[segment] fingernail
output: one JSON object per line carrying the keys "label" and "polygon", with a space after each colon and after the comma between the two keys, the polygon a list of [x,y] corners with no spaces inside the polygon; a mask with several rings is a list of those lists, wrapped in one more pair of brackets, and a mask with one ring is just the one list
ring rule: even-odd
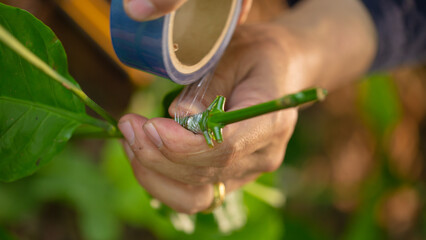
{"label": "fingernail", "polygon": [[157,131],[152,123],[147,123],[149,124],[144,125],[144,128],[147,134],[153,143],[159,148],[163,145],[163,143]]}
{"label": "fingernail", "polygon": [[155,8],[153,4],[148,0],[128,0],[126,9],[131,18],[139,20],[143,20],[147,18],[152,15],[155,11]]}
{"label": "fingernail", "polygon": [[118,124],[118,126],[120,130],[129,144],[132,145],[134,144],[135,138],[134,132],[130,122],[126,121]]}
{"label": "fingernail", "polygon": [[133,151],[128,143],[124,141],[123,146],[124,144],[124,149],[128,157],[130,162],[134,159],[134,155],[135,156]]}

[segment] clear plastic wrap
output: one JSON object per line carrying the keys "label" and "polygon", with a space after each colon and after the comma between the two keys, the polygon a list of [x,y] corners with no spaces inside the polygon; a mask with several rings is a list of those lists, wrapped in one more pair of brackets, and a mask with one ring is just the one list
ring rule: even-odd
{"label": "clear plastic wrap", "polygon": [[206,108],[203,104],[203,100],[205,97],[206,93],[214,74],[216,67],[214,67],[202,78],[198,81],[185,87],[180,94],[178,98],[177,105],[176,103],[175,108],[174,120],[182,125],[182,120],[191,115],[195,115],[195,114],[203,112]]}

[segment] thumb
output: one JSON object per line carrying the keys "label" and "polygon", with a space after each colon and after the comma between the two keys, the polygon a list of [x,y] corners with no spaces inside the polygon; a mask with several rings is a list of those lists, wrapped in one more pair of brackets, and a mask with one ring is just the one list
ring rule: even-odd
{"label": "thumb", "polygon": [[182,4],[186,2],[186,0],[124,0],[124,8],[128,16],[134,20],[139,21],[145,21],[155,19],[174,11],[179,8]]}

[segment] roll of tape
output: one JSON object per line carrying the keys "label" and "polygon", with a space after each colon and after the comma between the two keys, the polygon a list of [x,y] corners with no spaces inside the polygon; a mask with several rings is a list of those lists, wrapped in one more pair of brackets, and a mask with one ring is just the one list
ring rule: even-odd
{"label": "roll of tape", "polygon": [[155,20],[144,22],[138,22],[129,18],[124,11],[122,0],[111,0],[111,15],[110,22],[112,42],[117,55],[122,62],[129,66],[167,78],[179,84],[189,84],[202,78],[219,60],[231,38],[238,21],[242,0],[189,0],[177,11]]}

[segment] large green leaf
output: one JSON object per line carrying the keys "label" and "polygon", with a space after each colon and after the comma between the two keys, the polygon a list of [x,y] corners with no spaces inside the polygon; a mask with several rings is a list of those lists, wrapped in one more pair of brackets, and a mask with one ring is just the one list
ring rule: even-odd
{"label": "large green leaf", "polygon": [[[83,102],[60,84],[54,81],[44,73],[17,54],[4,44],[0,42],[0,181],[12,181],[31,174],[47,162],[64,147],[65,143],[69,140],[74,130],[87,118]],[[77,86],[77,84],[68,73],[66,55],[61,43],[50,29],[26,11],[0,4],[0,24],[26,47],[60,74]]]}

